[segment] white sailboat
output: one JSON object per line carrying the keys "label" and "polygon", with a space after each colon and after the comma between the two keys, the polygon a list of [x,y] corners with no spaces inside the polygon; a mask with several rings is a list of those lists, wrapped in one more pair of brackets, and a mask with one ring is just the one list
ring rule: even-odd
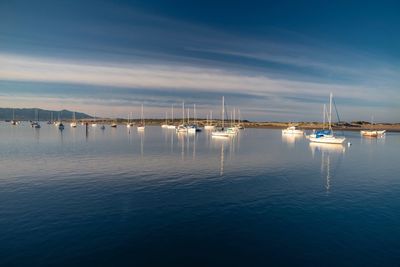
{"label": "white sailboat", "polygon": [[236,127],[240,130],[244,129],[244,127],[241,122],[241,112],[239,108],[238,110],[238,124],[237,122]]}
{"label": "white sailboat", "polygon": [[[194,109],[193,122],[191,125],[188,120],[188,133],[192,133],[193,134],[197,132],[200,132],[201,130],[198,126],[196,120],[196,106],[195,103],[193,107]],[[189,116],[188,117],[189,119]]]}
{"label": "white sailboat", "polygon": [[116,119],[111,123],[110,127],[115,128],[117,128],[117,119]]}
{"label": "white sailboat", "polygon": [[226,138],[230,136],[230,135],[224,127],[225,108],[224,97],[224,95],[222,98],[222,110],[221,114],[222,118],[222,125],[221,129],[216,130],[211,133],[211,136],[214,137],[219,137]]}
{"label": "white sailboat", "polygon": [[57,117],[58,115],[56,122],[55,120],[53,124],[57,127],[58,127],[61,122],[60,117],[60,112],[58,110],[57,114],[58,113]]}
{"label": "white sailboat", "polygon": [[174,124],[174,104],[172,104],[171,111],[171,124],[169,124],[167,128],[170,129],[176,129],[176,126]]}
{"label": "white sailboat", "polygon": [[94,115],[94,120],[92,124],[90,125],[93,127],[97,127],[97,123],[96,112]]}
{"label": "white sailboat", "polygon": [[[325,130],[315,131],[315,133],[307,137],[310,141],[311,142],[320,143],[337,144],[341,144],[345,141],[345,137],[341,137],[334,135],[334,133],[332,127],[332,101],[333,95],[334,94],[330,93],[330,105],[329,109],[328,126],[328,130]],[[325,113],[324,116],[325,118]]]}
{"label": "white sailboat", "polygon": [[73,113],[73,120],[70,124],[70,125],[72,128],[76,128],[77,126],[76,118],[75,111]]}
{"label": "white sailboat", "polygon": [[132,117],[132,111],[129,115],[128,113],[128,117],[127,128],[130,128],[134,126],[133,122],[131,121]]}
{"label": "white sailboat", "polygon": [[182,102],[182,124],[181,124],[176,128],[176,132],[179,133],[187,133],[188,129],[186,124],[185,123],[185,111],[184,102]]}
{"label": "white sailboat", "polygon": [[363,136],[368,137],[380,137],[385,135],[386,131],[387,130],[363,130],[361,132],[360,130],[360,134]]}
{"label": "white sailboat", "polygon": [[212,111],[210,111],[210,115],[207,115],[207,122],[205,126],[204,127],[205,130],[214,130],[215,128],[214,124],[213,126],[212,123]]}
{"label": "white sailboat", "polygon": [[230,127],[227,128],[226,131],[229,135],[236,135],[238,133],[239,129],[240,128],[238,128],[234,125],[235,121],[233,113],[231,111],[231,123]]}
{"label": "white sailboat", "polygon": [[360,133],[362,136],[367,137],[381,137],[385,135],[386,131],[387,130],[372,130],[373,126],[373,116],[371,119],[371,129],[369,130],[361,130]]}
{"label": "white sailboat", "polygon": [[144,131],[145,129],[145,124],[143,116],[143,103],[141,106],[141,123],[138,125],[137,130],[140,131]]}
{"label": "white sailboat", "polygon": [[168,128],[169,124],[168,126],[167,116],[167,112],[165,112],[165,123],[160,126],[163,128]]}
{"label": "white sailboat", "polygon": [[11,124],[13,125],[17,125],[18,123],[15,119],[15,110],[13,107],[12,112],[12,117]]}

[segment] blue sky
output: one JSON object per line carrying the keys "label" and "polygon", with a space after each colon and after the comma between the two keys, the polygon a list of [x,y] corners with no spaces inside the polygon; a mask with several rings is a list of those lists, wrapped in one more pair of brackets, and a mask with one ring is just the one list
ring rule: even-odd
{"label": "blue sky", "polygon": [[138,113],[140,105],[144,104],[147,117],[162,117],[173,103],[178,107],[183,100],[189,105],[196,104],[199,113],[205,116],[210,109],[218,113],[221,96],[225,96],[229,108],[240,108],[244,118],[256,120],[312,121],[322,119],[322,104],[328,101],[329,92],[333,91],[342,119],[347,120],[369,120],[373,115],[376,120],[392,122],[400,120],[400,15],[400,4],[395,1],[181,1],[0,1],[0,107],[36,107],[58,109],[73,109],[105,116],[126,116],[130,112]]}

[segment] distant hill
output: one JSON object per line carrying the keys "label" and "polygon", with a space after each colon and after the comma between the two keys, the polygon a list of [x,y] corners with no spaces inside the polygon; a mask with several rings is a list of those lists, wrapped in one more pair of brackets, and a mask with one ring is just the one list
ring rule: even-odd
{"label": "distant hill", "polygon": [[[31,108],[17,109],[17,107],[14,111],[15,120],[26,121],[32,120],[36,120],[35,115],[37,109],[38,112],[39,120],[44,121],[51,120],[51,113],[53,113],[53,120],[57,120],[60,114],[61,119],[68,120],[73,118],[73,111],[65,110],[56,111],[52,110],[47,110]],[[0,120],[9,120],[13,119],[13,108],[0,108]],[[75,112],[75,116],[77,120],[82,119],[88,119],[92,118],[92,116],[79,112]]]}

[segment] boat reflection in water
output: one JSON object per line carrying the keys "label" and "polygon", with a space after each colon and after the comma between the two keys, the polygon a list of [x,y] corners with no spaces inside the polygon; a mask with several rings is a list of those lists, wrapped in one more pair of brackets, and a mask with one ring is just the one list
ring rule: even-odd
{"label": "boat reflection in water", "polygon": [[214,138],[216,137],[211,138],[211,148],[217,148],[220,152],[220,158],[219,156],[220,165],[219,163],[220,176],[224,176],[224,168],[225,162],[227,159],[226,157],[228,156],[228,160],[230,160],[234,159],[236,153],[239,148],[240,144],[240,133],[236,136],[231,138]]}
{"label": "boat reflection in water", "polygon": [[329,192],[331,188],[331,181],[337,170],[340,167],[343,156],[346,151],[346,147],[340,144],[313,143],[309,144],[311,150],[313,159],[315,159],[316,155],[320,154],[321,160],[321,170],[320,168],[321,175],[326,181],[325,187],[327,192]]}
{"label": "boat reflection in water", "polygon": [[290,147],[294,147],[296,142],[297,140],[297,142],[303,139],[304,137],[303,135],[299,134],[288,134],[282,133],[282,142],[285,143]]}

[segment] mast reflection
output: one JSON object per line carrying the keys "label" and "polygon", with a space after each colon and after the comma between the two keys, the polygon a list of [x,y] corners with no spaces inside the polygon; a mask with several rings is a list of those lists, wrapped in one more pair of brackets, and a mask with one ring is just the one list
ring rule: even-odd
{"label": "mast reflection", "polygon": [[[346,151],[346,147],[340,144],[332,144],[314,143],[310,143],[309,145],[312,153],[312,157],[315,158],[317,153],[320,153],[321,157],[321,165],[320,172],[322,177],[325,178],[325,188],[327,193],[329,193],[334,172],[339,168],[342,158]],[[336,165],[332,166],[335,161]]]}

